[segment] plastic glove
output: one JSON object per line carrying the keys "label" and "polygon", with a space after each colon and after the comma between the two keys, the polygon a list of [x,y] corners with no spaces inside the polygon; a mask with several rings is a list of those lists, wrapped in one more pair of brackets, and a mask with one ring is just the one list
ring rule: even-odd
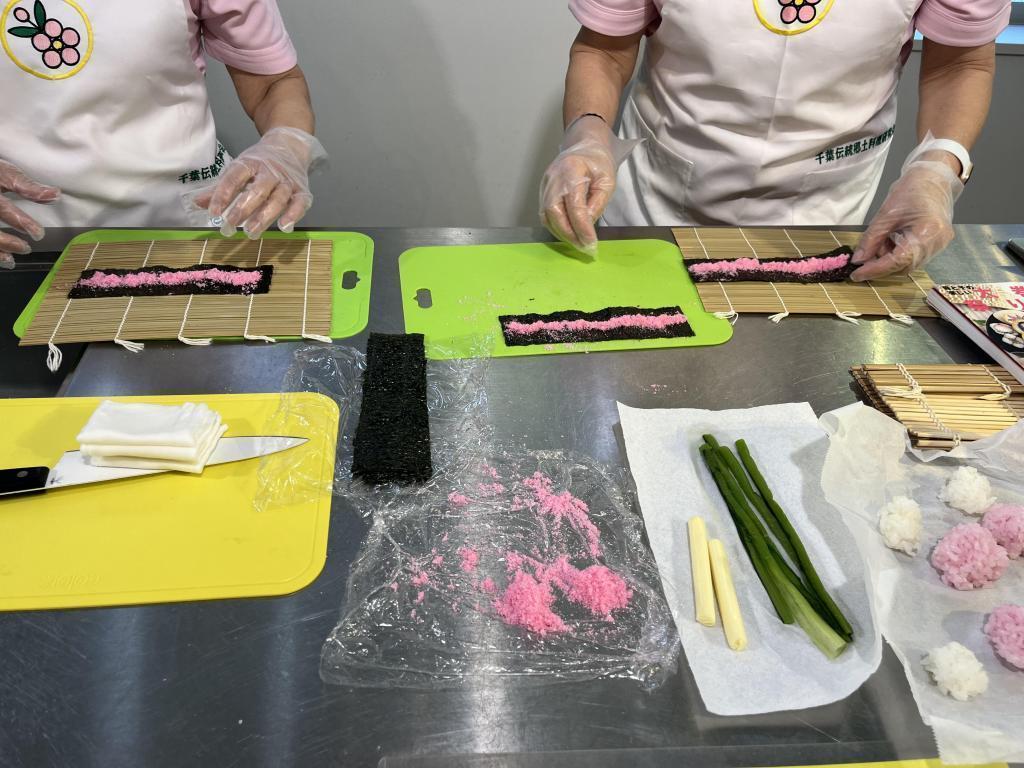
{"label": "plastic glove", "polygon": [[[31,201],[43,204],[53,202],[59,198],[61,192],[57,188],[40,184],[31,179],[15,166],[0,159],[0,193],[10,193]],[[0,226],[10,227],[37,241],[41,240],[45,233],[44,228],[7,198],[0,195]],[[14,269],[14,255],[28,255],[31,251],[31,247],[27,241],[15,235],[0,232],[0,269]]]}
{"label": "plastic glove", "polygon": [[574,121],[567,129],[558,155],[545,172],[540,189],[540,216],[543,223],[554,236],[590,256],[596,256],[598,240],[594,224],[603,213],[615,192],[617,168],[639,142],[619,139],[601,118],[586,114]]}
{"label": "plastic glove", "polygon": [[208,209],[211,219],[222,219],[221,233],[228,238],[241,226],[251,239],[257,239],[276,221],[282,232],[291,232],[313,203],[309,180],[309,173],[328,157],[318,139],[302,130],[293,128],[276,128],[267,132],[258,143],[231,161],[218,183],[190,195],[194,207]]}
{"label": "plastic glove", "polygon": [[893,184],[886,199],[872,221],[852,259],[853,263],[863,265],[850,276],[853,281],[864,281],[894,274],[905,274],[921,267],[950,243],[954,237],[952,208],[965,187],[958,176],[948,165],[935,159],[936,152],[926,152],[905,165],[900,178]]}

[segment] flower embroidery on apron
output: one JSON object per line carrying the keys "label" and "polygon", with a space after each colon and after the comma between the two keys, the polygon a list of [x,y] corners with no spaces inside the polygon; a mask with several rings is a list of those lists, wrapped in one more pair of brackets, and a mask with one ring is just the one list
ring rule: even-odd
{"label": "flower embroidery on apron", "polygon": [[776,34],[788,36],[796,35],[810,30],[824,20],[834,4],[834,0],[753,0],[755,13],[763,26]]}
{"label": "flower embroidery on apron", "polygon": [[46,0],[50,5],[49,10],[42,0],[35,0],[29,11],[30,0],[10,0],[0,17],[3,48],[12,61],[25,72],[46,80],[62,80],[72,77],[83,69],[92,55],[93,41],[91,24],[83,9],[73,0]]}

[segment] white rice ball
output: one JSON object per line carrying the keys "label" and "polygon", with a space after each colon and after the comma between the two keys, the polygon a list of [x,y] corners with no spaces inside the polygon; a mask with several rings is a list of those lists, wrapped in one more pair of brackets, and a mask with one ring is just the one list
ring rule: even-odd
{"label": "white rice ball", "polygon": [[971,515],[981,515],[996,502],[989,480],[972,467],[959,467],[939,494],[939,498],[953,507]]}
{"label": "white rice ball", "polygon": [[912,557],[918,553],[922,531],[922,514],[919,505],[911,499],[905,496],[898,496],[886,505],[881,512],[879,523],[879,529],[887,546],[891,549],[904,552]]}
{"label": "white rice ball", "polygon": [[931,675],[941,692],[959,701],[966,701],[985,692],[988,687],[988,676],[979,660],[969,649],[957,642],[952,642],[944,646],[934,649],[923,658],[923,666]]}

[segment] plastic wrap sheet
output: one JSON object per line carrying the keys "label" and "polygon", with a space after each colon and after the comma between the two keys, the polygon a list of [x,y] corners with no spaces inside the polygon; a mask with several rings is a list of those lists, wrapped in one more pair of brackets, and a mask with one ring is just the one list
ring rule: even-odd
{"label": "plastic wrap sheet", "polygon": [[[352,477],[353,439],[360,411],[362,374],[366,366],[366,355],[353,348],[323,345],[299,347],[282,384],[282,392],[316,392],[332,399],[339,405],[340,415],[335,470],[331,488],[335,496],[345,497],[362,516],[369,516],[376,505],[400,498],[416,499],[419,495],[434,492],[437,486],[464,469],[468,456],[480,456],[489,442],[486,414],[487,402],[482,382],[487,360],[427,361],[428,406],[435,473],[430,483],[405,488],[394,485],[370,486]],[[297,452],[285,452],[262,459],[256,508],[262,510],[319,496],[324,490],[320,480],[303,471],[301,457]],[[293,433],[313,437],[326,429],[319,410],[289,398],[282,398],[281,406],[264,429],[263,434],[278,434],[285,424],[291,425]]]}
{"label": "plastic wrap sheet", "polygon": [[[973,466],[989,478],[998,501],[1024,504],[1021,470],[1024,465],[1024,424],[948,452],[910,450],[903,425],[864,405],[853,405],[824,415],[820,421],[832,437],[821,480],[826,497],[842,511],[863,553],[872,585],[877,616],[882,632],[902,662],[924,722],[934,729],[941,758],[947,763],[1024,762],[1024,672],[1015,671],[998,659],[982,630],[987,614],[1000,603],[1024,603],[1024,561],[1014,560],[1000,580],[988,588],[961,592],[944,585],[928,560],[937,540],[957,524],[978,521],[944,504],[937,496],[958,466]],[[959,642],[975,653],[989,676],[989,691],[965,703],[942,695],[920,663],[925,654],[952,641]],[[923,515],[922,550],[913,558],[886,548],[878,531],[878,517],[882,507],[896,495],[910,496],[920,504]]]}
{"label": "plastic wrap sheet", "polygon": [[431,487],[418,493],[377,498],[371,530],[350,574],[343,616],[324,646],[320,673],[325,681],[346,685],[384,687],[450,687],[477,676],[500,676],[540,682],[608,677],[633,678],[646,687],[658,687],[674,668],[680,642],[658,585],[657,570],[621,476],[589,460],[555,452],[531,453],[508,449],[484,454],[468,450],[439,473]]}

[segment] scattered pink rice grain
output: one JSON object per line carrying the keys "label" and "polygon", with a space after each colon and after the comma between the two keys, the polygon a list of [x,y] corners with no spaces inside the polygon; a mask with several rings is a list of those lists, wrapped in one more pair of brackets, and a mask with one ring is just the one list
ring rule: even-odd
{"label": "scattered pink rice grain", "polygon": [[632,596],[632,592],[621,577],[605,565],[596,564],[580,570],[570,564],[567,557],[562,556],[546,571],[553,583],[563,591],[568,599],[587,608],[591,613],[610,622],[614,621],[611,611],[627,607]]}
{"label": "scattered pink rice grain", "polygon": [[526,564],[536,564],[532,559],[527,556],[513,550],[509,550],[504,553],[506,564],[506,568],[509,573],[519,570]]}
{"label": "scattered pink rice grain", "polygon": [[998,544],[992,534],[979,523],[969,523],[956,526],[939,541],[931,556],[931,563],[939,572],[944,583],[958,590],[969,590],[990,585],[999,579],[1007,568],[1009,559],[1006,550]]}
{"label": "scattered pink rice grain", "polygon": [[448,495],[448,502],[454,507],[459,508],[468,506],[471,501],[469,497],[454,491]]}
{"label": "scattered pink rice grain", "polygon": [[990,615],[985,625],[984,630],[999,657],[1017,669],[1024,671],[1024,606],[1010,604],[1006,604],[995,608]]}
{"label": "scattered pink rice grain", "polygon": [[537,471],[532,477],[523,480],[524,485],[532,491],[538,503],[538,513],[553,518],[556,530],[566,521],[582,536],[586,539],[590,555],[595,558],[600,557],[602,553],[600,542],[600,532],[590,518],[588,505],[567,491],[557,494],[553,492],[551,479]]}
{"label": "scattered pink rice grain", "polygon": [[518,570],[514,575],[506,590],[494,603],[494,607],[499,616],[508,624],[522,627],[543,636],[549,633],[558,633],[568,631],[568,627],[564,622],[552,609],[555,598],[549,583],[543,583],[524,571]]}
{"label": "scattered pink rice grain", "polygon": [[989,508],[982,521],[982,525],[991,533],[999,545],[1006,549],[1008,556],[1012,559],[1019,559],[1024,553],[1024,506],[1005,504],[996,504]]}
{"label": "scattered pink rice grain", "polygon": [[463,572],[467,573],[471,573],[475,571],[479,562],[479,554],[477,550],[463,546],[458,549],[458,554],[460,558],[460,567]]}

